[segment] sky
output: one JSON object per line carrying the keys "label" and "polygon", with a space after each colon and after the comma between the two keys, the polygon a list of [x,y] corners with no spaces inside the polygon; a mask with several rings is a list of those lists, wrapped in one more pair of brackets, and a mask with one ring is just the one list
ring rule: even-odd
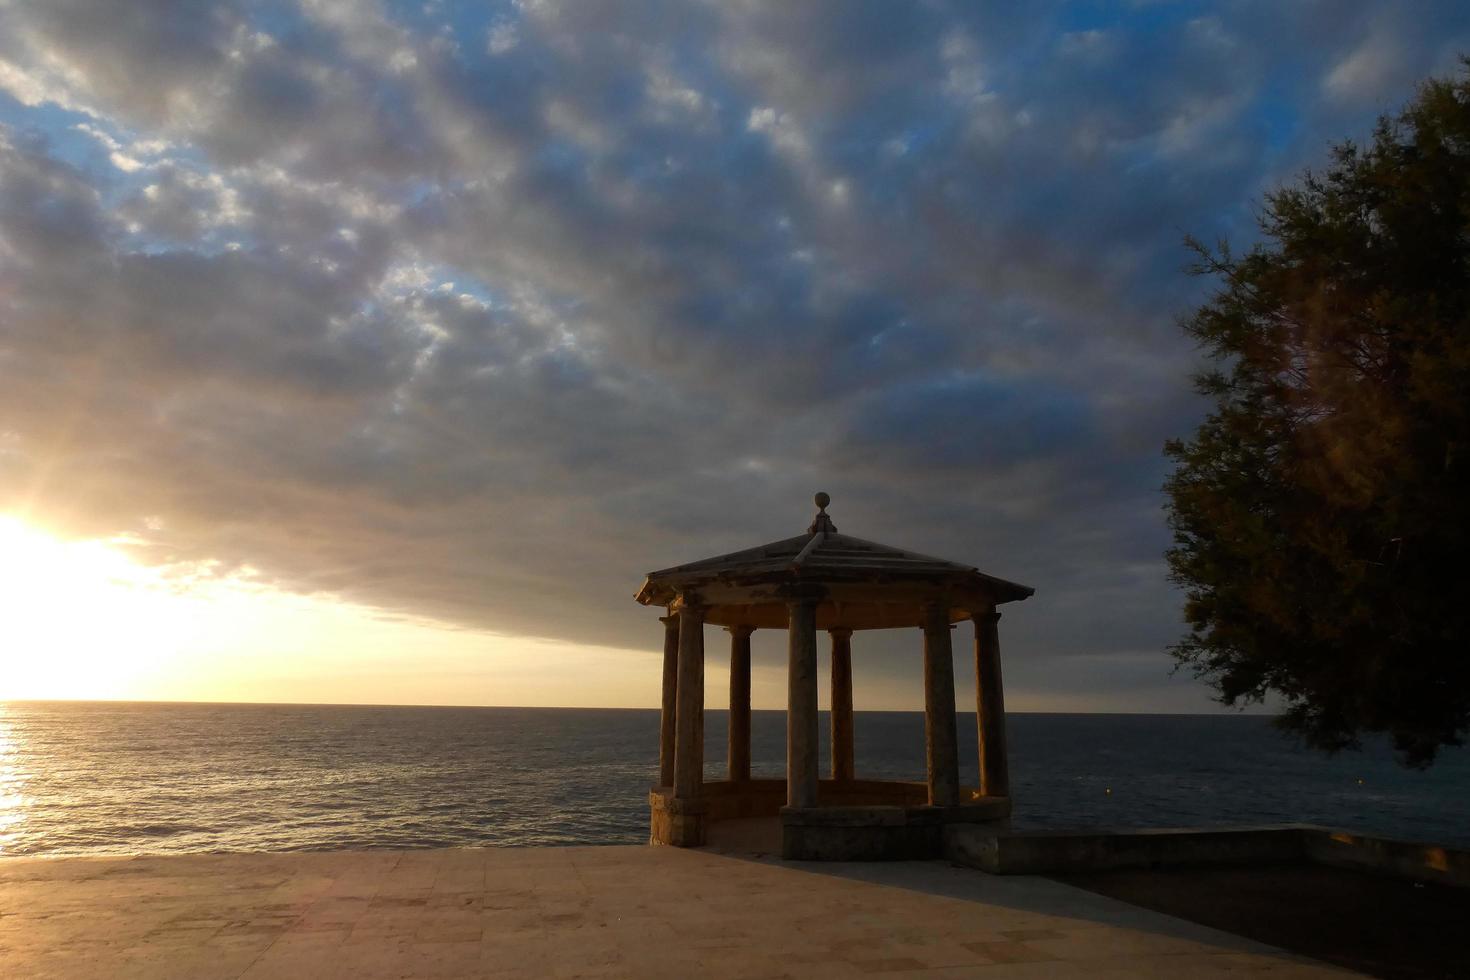
{"label": "sky", "polygon": [[[628,706],[657,704],[662,625],[632,598],[645,572],[801,532],[822,489],[840,531],[969,563],[1037,590],[1001,621],[1009,708],[1020,710],[1210,711],[1208,689],[1175,673],[1166,650],[1184,628],[1164,564],[1163,440],[1188,433],[1205,410],[1188,383],[1201,358],[1177,323],[1212,287],[1188,274],[1184,235],[1250,246],[1260,199],[1411,98],[1417,79],[1451,72],[1470,45],[1470,8],[1459,2],[832,2],[525,0],[510,2],[0,2],[0,696]],[[857,709],[921,706],[919,636],[885,631],[853,642]],[[755,706],[783,706],[782,635],[756,634]],[[710,630],[709,704],[722,703],[722,634]]]}

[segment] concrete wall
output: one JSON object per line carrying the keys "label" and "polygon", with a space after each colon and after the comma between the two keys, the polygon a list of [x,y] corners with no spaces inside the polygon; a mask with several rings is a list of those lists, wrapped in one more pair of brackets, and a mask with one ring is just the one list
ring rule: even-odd
{"label": "concrete wall", "polygon": [[786,808],[782,813],[782,857],[787,860],[852,861],[919,860],[937,857],[942,849],[942,826],[934,816],[904,807],[867,806],[808,809]]}
{"label": "concrete wall", "polygon": [[945,832],[945,853],[951,860],[997,874],[1026,874],[1097,871],[1178,865],[1264,863],[1302,860],[1304,849],[1299,827],[1291,826],[1219,830],[1195,829],[1127,830],[1084,832],[993,833],[982,828],[955,826]]}
{"label": "concrete wall", "polygon": [[930,859],[943,856],[946,827],[962,824],[978,824],[996,829],[1002,826],[1010,811],[1009,799],[995,797],[955,807],[911,806],[824,806],[816,808],[782,808],[782,858],[792,860],[839,861],[877,861]]}
{"label": "concrete wall", "polygon": [[944,828],[943,853],[950,860],[996,874],[1033,874],[1099,871],[1135,868],[1311,862],[1470,888],[1470,853],[1431,845],[1378,839],[1310,825],[1280,825],[1221,829],[1199,828],[1123,830],[1084,832],[999,833],[985,827],[953,825]]}
{"label": "concrete wall", "polygon": [[1306,858],[1321,864],[1372,871],[1424,882],[1435,882],[1461,887],[1470,887],[1470,852],[1447,848],[1436,845],[1375,838],[1324,828],[1314,828],[1305,838]]}

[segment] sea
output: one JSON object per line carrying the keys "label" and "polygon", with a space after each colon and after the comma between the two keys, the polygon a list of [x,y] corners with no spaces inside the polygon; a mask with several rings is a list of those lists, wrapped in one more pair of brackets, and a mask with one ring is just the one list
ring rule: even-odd
{"label": "sea", "polygon": [[[0,855],[66,855],[639,843],[647,840],[647,790],[657,771],[657,710],[331,706],[77,702],[0,702]],[[1017,714],[1007,717],[1016,829],[1189,826],[1311,822],[1388,837],[1470,847],[1470,749],[1450,749],[1427,771],[1404,770],[1382,742],[1330,758],[1303,748],[1257,715]],[[859,777],[921,780],[925,769],[922,713],[858,712],[855,720],[856,764]],[[759,710],[752,715],[753,774],[780,776],[784,767],[784,712]],[[707,713],[707,778],[721,778],[725,755],[726,712]],[[976,780],[975,719],[961,714],[962,781]]]}

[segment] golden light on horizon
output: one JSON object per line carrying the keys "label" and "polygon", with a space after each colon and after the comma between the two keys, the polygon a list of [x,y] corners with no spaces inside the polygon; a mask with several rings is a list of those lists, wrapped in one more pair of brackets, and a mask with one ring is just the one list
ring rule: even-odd
{"label": "golden light on horizon", "polygon": [[20,825],[24,820],[23,807],[25,802],[23,792],[27,777],[19,759],[20,750],[7,717],[5,704],[0,703],[0,857],[7,853]]}
{"label": "golden light on horizon", "polygon": [[[490,705],[589,707],[657,707],[660,639],[652,630],[647,648],[635,649],[512,635],[448,624],[353,603],[331,595],[300,595],[273,587],[258,575],[215,575],[209,563],[152,568],[132,557],[137,544],[126,539],[65,541],[12,515],[0,514],[0,700],[99,700]],[[782,635],[765,630],[756,638],[766,651],[753,676],[753,701],[756,708],[784,709],[786,686]],[[882,676],[860,693],[864,710],[912,710],[923,701],[917,675]],[[706,704],[719,708],[726,696],[727,675],[718,656],[710,656],[706,667]],[[1041,699],[1017,690],[1013,710],[1089,710],[1091,702],[1074,707],[1053,694]],[[716,651],[721,637],[712,633],[706,643]]]}
{"label": "golden light on horizon", "polygon": [[277,589],[245,575],[216,576],[200,565],[153,569],[129,557],[123,540],[64,541],[11,516],[0,514],[0,700],[152,700],[578,706],[649,706],[657,698],[656,657],[648,652],[497,634],[392,613],[324,596],[299,595]]}

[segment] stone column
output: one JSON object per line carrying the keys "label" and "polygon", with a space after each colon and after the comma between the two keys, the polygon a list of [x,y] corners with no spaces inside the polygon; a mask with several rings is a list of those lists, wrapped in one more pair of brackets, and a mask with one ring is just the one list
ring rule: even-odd
{"label": "stone column", "polygon": [[924,635],[924,661],[927,775],[929,803],[935,806],[953,806],[959,803],[959,789],[952,646],[947,610],[944,605],[936,603],[925,608]]}
{"label": "stone column", "polygon": [[750,732],[751,712],[750,690],[751,680],[751,648],[750,639],[754,627],[741,625],[728,627],[731,637],[730,674],[730,698],[727,757],[728,779],[732,781],[748,781],[750,777],[751,736]]}
{"label": "stone column", "polygon": [[1008,769],[1004,699],[997,623],[1002,616],[991,606],[982,611],[972,614],[975,630],[974,640],[977,688],[977,726],[979,734],[979,773],[981,794],[987,796],[1009,796]]}
{"label": "stone column", "polygon": [[697,605],[683,605],[679,611],[678,687],[674,793],[676,799],[694,800],[700,798],[703,778],[704,708],[704,665],[703,628],[704,608]]}
{"label": "stone column", "polygon": [[662,700],[660,736],[660,764],[659,787],[671,787],[674,782],[677,703],[677,681],[679,642],[679,626],[678,617],[672,614],[659,619],[665,625],[663,651]]}
{"label": "stone column", "polygon": [[831,727],[832,779],[839,781],[851,781],[854,777],[854,739],[851,662],[851,628],[830,628],[831,648],[830,680],[831,690]]}
{"label": "stone column", "polygon": [[788,805],[792,807],[813,807],[817,805],[818,781],[818,727],[817,660],[814,600],[789,603],[788,650],[787,773]]}

